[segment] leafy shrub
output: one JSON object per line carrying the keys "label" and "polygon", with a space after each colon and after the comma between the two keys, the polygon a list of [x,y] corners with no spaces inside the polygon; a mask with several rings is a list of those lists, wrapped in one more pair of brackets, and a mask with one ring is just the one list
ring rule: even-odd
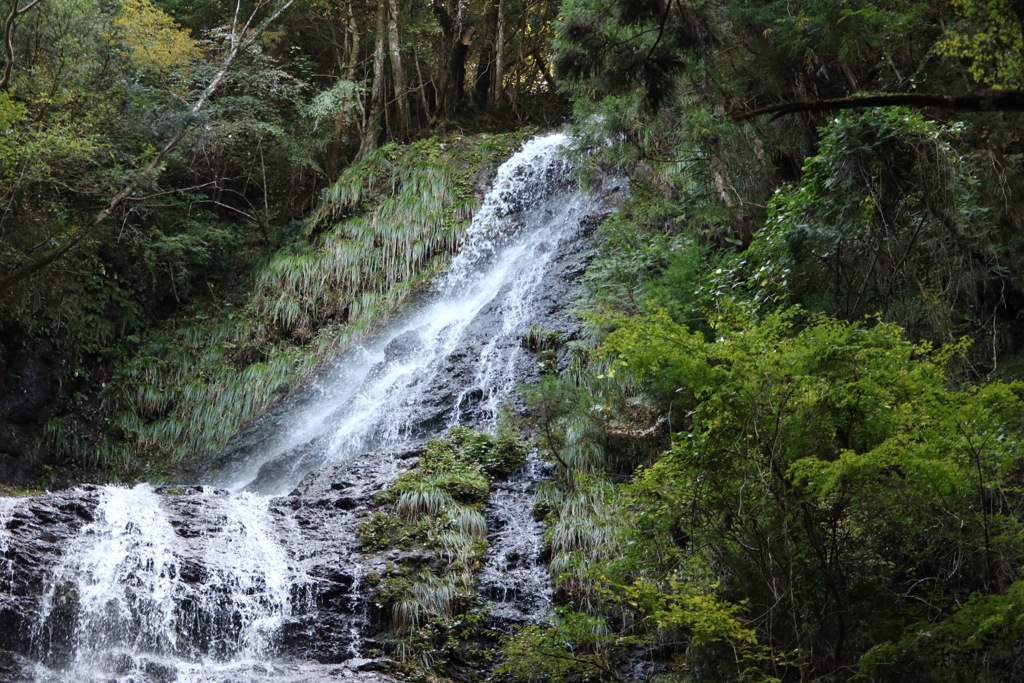
{"label": "leafy shrub", "polygon": [[1006,304],[1002,294],[991,296],[1012,286],[1010,276],[1014,254],[980,205],[974,167],[957,147],[961,124],[941,125],[900,107],[840,114],[823,128],[819,153],[806,161],[801,181],[779,191],[771,202],[768,219],[749,252],[751,289],[762,294],[772,292],[813,309],[853,321],[874,314],[903,326],[912,337],[947,343],[995,324]]}

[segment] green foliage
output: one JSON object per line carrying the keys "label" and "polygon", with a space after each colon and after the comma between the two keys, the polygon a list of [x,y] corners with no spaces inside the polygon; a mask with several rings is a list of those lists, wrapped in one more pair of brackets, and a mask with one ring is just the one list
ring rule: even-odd
{"label": "green foliage", "polygon": [[614,558],[618,549],[616,534],[618,523],[616,516],[621,510],[617,505],[617,492],[613,486],[601,477],[575,473],[565,486],[548,488],[538,499],[539,510],[548,509],[546,516],[545,550],[549,558],[549,569],[557,587],[569,593],[575,605],[582,609],[593,610],[601,603],[600,581],[595,581],[593,568],[600,566]]}
{"label": "green foliage", "polygon": [[479,466],[489,478],[502,478],[508,476],[525,464],[527,453],[526,447],[514,432],[500,429],[496,436],[462,427],[454,427],[449,432],[446,438],[460,458]]}
{"label": "green foliage", "polygon": [[[290,211],[278,201],[281,195],[300,196],[304,190],[291,174],[297,162],[280,151],[300,139],[279,122],[299,119],[293,106],[304,85],[255,53],[242,56],[202,122],[189,109],[220,65],[220,45],[207,40],[201,47],[162,10],[143,2],[100,4],[68,0],[41,3],[18,20],[13,36],[12,81],[0,104],[0,199],[5,207],[0,272],[6,275],[63,244],[75,246],[69,253],[4,294],[0,302],[0,345],[11,350],[44,348],[54,359],[61,400],[46,410],[61,413],[30,443],[20,444],[39,467],[76,469],[78,478],[133,477],[156,460],[161,471],[173,459],[218,445],[230,431],[268,404],[274,387],[310,366],[285,358],[264,368],[234,357],[224,364],[240,375],[251,365],[255,386],[239,389],[243,376],[221,381],[226,373],[203,347],[193,356],[171,353],[184,369],[194,365],[202,380],[166,363],[137,388],[118,386],[145,372],[124,359],[136,351],[149,330],[214,298],[238,303],[237,289],[272,238],[269,224]],[[139,182],[121,209],[106,222],[93,227],[96,214],[181,128],[189,131],[179,146]],[[175,332],[164,330],[148,339],[153,347],[167,349]],[[237,332],[232,349],[247,345],[251,329]],[[18,377],[4,377],[5,389],[19,391]],[[207,401],[205,407],[182,407],[188,399]],[[217,338],[214,351],[225,351]]]}
{"label": "green foliage", "polygon": [[[525,446],[505,433],[497,437],[456,426],[443,438],[429,441],[413,467],[400,475],[389,489],[378,494],[375,503],[378,509],[360,524],[360,545],[364,552],[415,551],[417,560],[398,561],[380,578],[372,593],[383,621],[390,627],[393,647],[401,660],[415,671],[431,671],[442,665],[479,658],[472,641],[489,636],[482,627],[487,612],[476,607],[474,571],[479,568],[487,548],[487,524],[483,512],[488,499],[491,477],[505,477],[525,461]],[[424,555],[431,559],[421,570]]]}
{"label": "green foliage", "polygon": [[951,357],[905,341],[899,328],[881,323],[870,327],[809,319],[791,311],[771,315],[757,325],[737,315],[716,322],[717,341],[709,343],[661,315],[625,320],[607,339],[603,351],[615,355],[618,370],[662,393],[674,385],[691,418],[688,428],[676,435],[672,449],[630,486],[630,499],[640,508],[630,546],[630,570],[669,574],[695,552],[723,580],[721,595],[750,601],[751,612],[765,615],[758,637],[786,659],[791,654],[812,670],[828,671],[853,661],[881,635],[899,630],[904,620],[929,616],[923,605],[946,609],[976,590],[997,591],[1014,580],[1022,561],[1019,523],[1012,512],[1017,502],[1021,387],[996,383],[962,392],[947,388],[942,365]]}
{"label": "green foliage", "polygon": [[[335,354],[398,310],[415,286],[437,269],[450,254],[464,224],[472,192],[472,178],[494,160],[481,150],[510,144],[514,136],[501,136],[500,140],[466,139],[443,155],[439,141],[420,144],[414,151],[389,149],[394,178],[409,193],[398,198],[406,205],[434,197],[432,220],[445,221],[443,244],[435,242],[431,254],[406,252],[404,238],[416,231],[408,214],[397,213],[390,192],[399,186],[378,186],[361,198],[361,206],[379,222],[395,220],[407,228],[405,233],[386,230],[360,248],[367,254],[380,254],[381,239],[391,239],[393,256],[409,257],[398,271],[393,260],[368,263],[361,277],[348,280],[343,292],[338,282],[337,238],[347,227],[310,241],[298,234],[287,252],[272,258],[256,278],[261,287],[248,297],[228,287],[258,257],[257,235],[240,233],[236,227],[209,213],[193,209],[190,215],[154,211],[146,214],[147,226],[130,223],[119,227],[122,250],[112,267],[103,259],[72,261],[81,271],[80,281],[55,279],[31,289],[32,296],[5,302],[8,314],[27,321],[26,334],[53,340],[57,351],[85,376],[90,357],[134,353],[116,364],[100,390],[99,413],[90,414],[88,427],[77,417],[66,417],[48,426],[45,446],[53,459],[79,468],[107,470],[106,477],[131,478],[147,467],[154,474],[219,448],[246,422],[303,379],[327,354]],[[234,299],[218,308],[194,309],[172,319],[162,329],[143,335],[163,301],[184,307],[220,292]],[[504,437],[493,447],[478,446],[477,453],[489,473],[517,467],[524,453]],[[487,495],[478,482],[461,496],[478,499]],[[60,306],[43,305],[60,291]],[[442,181],[448,184],[434,192],[429,186]],[[362,258],[354,248],[351,258]]]}
{"label": "green foliage", "polygon": [[596,408],[596,400],[586,388],[574,386],[551,375],[546,375],[536,385],[526,386],[522,390],[530,410],[531,421],[537,431],[537,440],[544,453],[559,465],[561,475],[567,475],[574,470],[591,471],[603,464],[604,454],[600,439],[588,439],[585,435],[599,435],[604,427]]}
{"label": "green foliage", "polygon": [[319,209],[309,225],[314,232],[331,217],[339,219],[322,234],[312,249],[276,256],[260,278],[257,305],[259,314],[273,321],[282,333],[303,337],[327,320],[345,320],[359,316],[375,296],[394,288],[420,282],[453,252],[469,217],[472,195],[465,177],[455,168],[453,158],[440,155],[440,142],[433,139],[402,148],[392,145],[377,150],[344,171],[338,181],[324,192]]}
{"label": "green foliage", "polygon": [[429,619],[438,617],[451,618],[456,612],[460,593],[454,584],[426,572],[410,587],[401,600],[394,603],[392,610],[392,625],[400,634],[419,628]]}
{"label": "green foliage", "polygon": [[[676,661],[670,680],[846,679],[859,661],[863,679],[1012,677],[1016,632],[1009,620],[1024,552],[1018,520],[1021,388],[1015,384],[952,385],[989,371],[1016,378],[1021,294],[1019,135],[998,113],[934,119],[903,109],[862,110],[737,124],[728,115],[765,104],[846,96],[861,92],[964,92],[966,74],[935,54],[964,58],[978,83],[1012,88],[1020,35],[1021,3],[976,1],[608,3],[563,2],[558,41],[561,85],[573,99],[580,139],[602,169],[629,175],[632,195],[599,230],[599,253],[585,276],[587,333],[567,378],[548,377],[525,391],[540,451],[556,463],[556,480],[540,488],[535,514],[546,523],[546,551],[567,609],[550,628],[527,629],[509,644],[501,671],[509,676],[621,680],[626,655]],[[648,71],[630,60],[652,55]],[[939,352],[920,339],[948,345]]]}
{"label": "green foliage", "polygon": [[610,5],[586,0],[563,2],[561,23],[557,26],[556,52],[557,56],[556,67],[560,76],[582,91],[595,87],[600,95],[614,94],[635,88],[642,92],[645,105],[656,110],[670,98],[677,77],[687,66],[686,59],[694,49],[707,45],[713,40],[712,27],[701,10],[687,3],[671,11],[655,2],[632,2],[625,0]]}
{"label": "green foliage", "polygon": [[359,110],[362,90],[359,84],[349,81],[339,80],[336,84],[313,97],[305,112],[313,121],[315,126],[321,125],[327,122],[336,123],[340,118],[354,114]]}
{"label": "green foliage", "polygon": [[[468,459],[461,450],[446,441],[432,440],[428,444],[415,469],[395,482],[390,491],[399,494],[397,513],[408,514],[414,518],[421,512],[432,515],[456,502],[479,505],[487,501],[489,486],[488,479],[479,464]],[[403,498],[409,493],[409,514],[403,511]],[[417,502],[417,498],[422,498],[422,502]]]}
{"label": "green foliage", "polygon": [[940,623],[920,623],[912,625],[898,641],[879,644],[870,650],[860,659],[856,681],[939,680],[969,680],[984,682],[1012,679],[1019,674],[1022,643],[1024,643],[1024,623],[1021,606],[1024,595],[1024,583],[1018,581],[1012,584],[1004,595],[973,595]]}
{"label": "green foliage", "polygon": [[503,660],[496,670],[497,674],[518,681],[550,680],[555,682],[581,680],[619,680],[612,672],[613,660],[633,641],[611,633],[604,619],[567,610],[560,610],[554,625],[548,628],[537,626],[527,626],[503,644]]}
{"label": "green foliage", "polygon": [[676,283],[656,282],[677,260],[690,261],[701,252],[690,240],[679,234],[684,231],[678,205],[651,196],[653,188],[641,186],[626,207],[601,225],[598,257],[585,274],[584,280],[587,291],[587,305],[603,310],[611,309],[626,312],[641,312],[648,299],[654,296],[666,301],[671,297],[687,295],[685,291],[667,291]]}
{"label": "green foliage", "polygon": [[960,125],[942,126],[905,109],[893,108],[841,114],[823,130],[819,153],[806,161],[801,183],[781,189],[772,200],[769,219],[748,256],[752,289],[764,301],[786,296],[811,308],[852,320],[874,313],[904,326],[913,337],[948,342],[991,325],[1001,302],[987,296],[988,291],[1012,286],[1008,280],[1014,253],[1006,250],[1004,237],[978,204],[978,192],[971,163],[956,148]]}

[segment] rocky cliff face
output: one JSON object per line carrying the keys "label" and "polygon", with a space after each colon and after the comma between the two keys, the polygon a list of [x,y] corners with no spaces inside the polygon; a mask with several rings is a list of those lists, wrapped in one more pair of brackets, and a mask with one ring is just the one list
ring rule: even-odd
{"label": "rocky cliff face", "polygon": [[[521,344],[531,327],[565,340],[576,336],[577,326],[567,311],[589,257],[589,235],[607,210],[600,197],[576,192],[556,148],[564,138],[551,136],[531,144],[502,168],[451,271],[422,294],[420,306],[326,368],[316,380],[245,430],[227,449],[188,477],[205,485],[124,488],[87,486],[25,499],[0,499],[0,666],[4,680],[42,682],[205,683],[278,681],[386,680],[387,664],[366,583],[386,563],[404,560],[379,551],[368,561],[359,548],[358,525],[374,507],[374,496],[415,462],[423,443],[454,425],[492,427],[501,404],[514,399],[514,386],[539,375],[539,359]],[[486,512],[490,546],[480,578],[480,598],[492,605],[492,626],[499,630],[542,616],[549,597],[542,569],[538,567],[539,531],[530,516],[534,483],[544,469],[534,458],[526,471],[493,485]]]}

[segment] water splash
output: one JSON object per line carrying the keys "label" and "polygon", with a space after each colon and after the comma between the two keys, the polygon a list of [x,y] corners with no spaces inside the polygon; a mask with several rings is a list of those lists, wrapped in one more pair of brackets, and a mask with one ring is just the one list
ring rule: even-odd
{"label": "water splash", "polygon": [[7,557],[10,544],[11,533],[8,529],[8,525],[14,514],[15,509],[21,501],[17,498],[3,497],[0,501],[0,591],[8,590],[12,587],[14,579],[14,564],[12,559]]}
{"label": "water splash", "polygon": [[167,506],[176,496],[160,495],[148,484],[131,488],[103,488],[94,522],[85,526],[47,585],[33,635],[41,665],[37,681],[146,680],[158,671],[175,680],[190,669],[205,670],[225,662],[266,661],[273,653],[273,637],[281,619],[291,614],[294,586],[302,582],[273,536],[265,499],[245,494],[231,497],[210,490],[188,498],[199,519],[180,509],[169,513]]}

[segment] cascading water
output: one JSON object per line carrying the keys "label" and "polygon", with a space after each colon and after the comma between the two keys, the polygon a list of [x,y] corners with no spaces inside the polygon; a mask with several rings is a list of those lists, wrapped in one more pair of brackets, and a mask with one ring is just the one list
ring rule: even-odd
{"label": "cascading water", "polygon": [[[19,636],[0,637],[0,650],[20,652],[32,661],[20,666],[20,680],[60,683],[122,682],[303,681],[373,679],[361,657],[372,646],[357,539],[360,508],[403,469],[402,455],[457,423],[490,428],[516,384],[536,373],[535,362],[521,348],[521,339],[531,326],[569,329],[564,310],[586,260],[583,233],[604,210],[599,199],[573,189],[561,151],[566,136],[557,134],[534,139],[502,166],[453,263],[414,310],[370,340],[340,357],[315,382],[240,434],[202,477],[208,485],[175,489],[92,487],[21,501],[0,500],[0,612],[0,623],[16,624]],[[497,618],[536,622],[549,603],[548,583],[539,564],[539,526],[528,516],[539,465],[534,456],[526,472],[495,489],[487,515],[496,527],[481,584]]]}
{"label": "cascading water", "polygon": [[501,403],[522,379],[520,341],[531,320],[541,317],[544,294],[541,285],[563,243],[577,237],[583,220],[595,210],[595,198],[575,191],[567,181],[571,169],[561,152],[567,137],[556,134],[534,139],[500,168],[496,178],[468,232],[465,243],[446,273],[418,309],[363,346],[345,355],[336,369],[314,384],[315,403],[278,416],[270,433],[259,433],[259,454],[238,458],[215,477],[218,484],[234,489],[246,488],[264,493],[286,493],[308,472],[364,451],[400,449],[434,435],[455,424],[493,425]]}
{"label": "cascading water", "polygon": [[543,464],[534,450],[529,456],[526,467],[492,491],[487,513],[489,527],[495,530],[488,536],[489,546],[485,563],[479,579],[481,596],[491,603],[490,618],[496,629],[508,632],[512,626],[528,623],[537,623],[547,616],[552,597],[552,591],[546,570],[540,563],[542,547],[542,525],[533,516],[537,482],[545,477]]}
{"label": "cascading water", "polygon": [[18,500],[13,498],[0,498],[0,592],[9,591],[13,583],[14,562],[7,557],[9,545],[9,535],[4,533],[11,518]]}
{"label": "cascading water", "polygon": [[[185,680],[217,669],[229,661],[236,670],[243,664],[260,663],[272,656],[275,632],[285,618],[310,605],[301,598],[305,581],[276,541],[267,498],[244,494],[231,496],[210,489],[196,488],[187,497],[176,491],[162,495],[146,484],[131,489],[110,487],[102,489],[94,517],[71,542],[49,580],[33,630],[34,652],[43,664],[35,669],[39,680],[109,680],[110,674],[138,675]],[[202,529],[181,522],[191,517],[174,505],[180,502],[202,509]]]}

